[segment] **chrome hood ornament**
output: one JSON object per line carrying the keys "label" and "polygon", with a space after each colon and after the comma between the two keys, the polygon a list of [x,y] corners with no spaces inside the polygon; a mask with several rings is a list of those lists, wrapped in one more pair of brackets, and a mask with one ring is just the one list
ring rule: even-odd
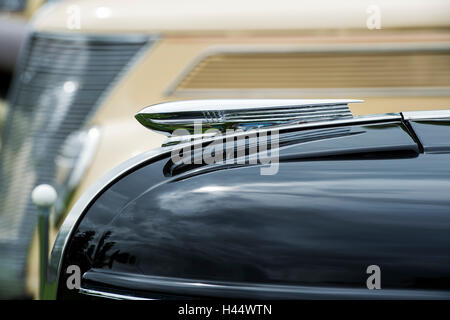
{"label": "chrome hood ornament", "polygon": [[184,129],[194,134],[194,126],[201,123],[203,132],[212,128],[224,132],[228,129],[240,129],[245,130],[291,123],[304,123],[326,121],[348,118],[352,118],[352,113],[348,107],[349,103],[364,102],[361,100],[335,99],[225,99],[221,100],[193,100],[169,102],[152,105],[143,109],[134,116],[143,125],[152,130],[157,131],[169,136],[177,129]]}

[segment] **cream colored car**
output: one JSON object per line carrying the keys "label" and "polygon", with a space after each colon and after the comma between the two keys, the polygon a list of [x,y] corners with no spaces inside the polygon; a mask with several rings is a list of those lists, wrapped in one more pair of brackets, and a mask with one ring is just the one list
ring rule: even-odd
{"label": "cream colored car", "polygon": [[52,241],[65,214],[88,186],[119,163],[146,150],[160,146],[166,137],[144,129],[134,118],[134,114],[143,107],[160,102],[181,99],[238,98],[340,98],[363,99],[367,103],[349,106],[355,115],[411,110],[450,108],[450,2],[443,0],[417,1],[392,0],[364,1],[304,1],[282,0],[278,1],[144,0],[126,1],[74,0],[50,3],[44,6],[32,20],[30,36],[23,51],[9,101],[11,113],[3,128],[4,140],[0,160],[0,273],[1,297],[36,297],[38,276],[35,209],[29,200],[31,191],[36,184],[49,183],[56,187],[59,197],[54,216]]}

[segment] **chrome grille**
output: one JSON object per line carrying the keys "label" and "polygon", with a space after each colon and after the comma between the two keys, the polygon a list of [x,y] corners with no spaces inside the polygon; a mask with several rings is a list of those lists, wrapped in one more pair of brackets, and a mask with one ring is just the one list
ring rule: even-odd
{"label": "chrome grille", "polygon": [[151,43],[147,36],[84,36],[35,33],[30,36],[16,71],[16,76],[9,98],[9,112],[5,120],[2,136],[3,145],[0,154],[0,271],[0,297],[19,296],[23,294],[23,284],[26,256],[36,222],[35,209],[30,201],[30,193],[33,187],[42,183],[53,184],[55,176],[55,157],[68,135],[82,127],[93,113],[107,91],[132,62],[141,50]]}
{"label": "chrome grille", "polygon": [[25,8],[26,4],[26,0],[0,0],[0,11],[10,12],[23,11]]}

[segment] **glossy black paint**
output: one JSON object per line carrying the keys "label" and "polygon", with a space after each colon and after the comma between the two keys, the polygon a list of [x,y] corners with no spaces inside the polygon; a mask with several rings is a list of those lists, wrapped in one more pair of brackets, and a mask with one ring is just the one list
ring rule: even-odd
{"label": "glossy black paint", "polygon": [[[170,159],[163,158],[135,170],[103,192],[85,214],[68,246],[65,256],[63,270],[70,264],[79,264],[85,274],[84,286],[88,285],[93,272],[108,272],[111,276],[95,283],[103,287],[114,286],[119,290],[164,293],[164,288],[145,285],[145,281],[113,282],[114,276],[159,277],[194,279],[205,282],[238,283],[257,285],[305,286],[315,288],[366,289],[366,267],[375,264],[381,267],[383,289],[397,289],[450,290],[450,154],[443,152],[435,154],[421,153],[415,137],[425,133],[411,134],[401,122],[384,123],[283,133],[280,140],[280,163],[277,175],[260,175],[260,165],[232,166],[207,165],[166,173]],[[74,294],[61,284],[59,298],[69,297]],[[189,292],[190,297],[206,295],[199,289],[198,293]],[[67,275],[62,271],[60,282],[65,283]],[[445,126],[448,140],[450,127]],[[276,298],[276,294],[264,296]],[[335,297],[330,290],[329,298]]]}
{"label": "glossy black paint", "polygon": [[417,134],[417,136],[424,148],[425,152],[430,153],[446,153],[450,152],[450,120],[432,121],[421,121],[410,121],[409,123],[412,128]]}

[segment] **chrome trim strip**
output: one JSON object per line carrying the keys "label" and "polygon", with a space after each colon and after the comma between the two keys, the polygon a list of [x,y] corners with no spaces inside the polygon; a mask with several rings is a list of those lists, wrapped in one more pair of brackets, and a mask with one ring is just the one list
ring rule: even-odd
{"label": "chrome trim strip", "polygon": [[418,111],[413,111],[403,112],[401,113],[403,117],[404,120],[436,120],[449,119],[450,121],[450,109],[446,109],[448,110],[440,110]]}
{"label": "chrome trim strip", "polygon": [[157,300],[155,299],[144,298],[128,295],[119,294],[113,293],[100,291],[96,290],[80,288],[79,293],[91,296],[108,299],[121,300]]}
{"label": "chrome trim strip", "polygon": [[[78,221],[85,211],[101,192],[107,188],[119,178],[135,167],[165,154],[169,154],[175,148],[170,146],[154,149],[146,152],[127,160],[111,170],[88,188],[82,195],[71,209],[64,221],[59,231],[52,250],[47,272],[47,282],[45,288],[44,299],[57,299],[58,281],[62,266],[62,260],[70,237],[73,233]],[[370,123],[384,121],[401,121],[401,114],[382,114],[372,116],[354,117],[354,118],[303,124],[293,124],[280,126],[276,128],[281,131],[286,131],[298,129],[305,129],[328,126],[338,126],[365,123]],[[214,137],[199,143],[217,139],[223,139],[223,137]],[[274,129],[259,129],[258,132],[268,132]],[[182,148],[190,143],[176,145],[176,148]],[[249,134],[244,132],[232,136],[244,135]]]}
{"label": "chrome trim strip", "polygon": [[274,126],[269,128],[264,128],[258,129],[258,132],[269,132],[275,129],[282,131],[287,131],[297,129],[303,130],[304,129],[309,129],[321,127],[351,125],[377,122],[398,121],[402,120],[400,113],[387,113],[385,114],[380,114],[363,116],[359,116],[351,118],[340,119],[336,120],[324,121],[308,123],[294,124],[291,123],[287,125]]}
{"label": "chrome trim strip", "polygon": [[345,106],[350,103],[360,103],[364,100],[346,99],[205,99],[203,100],[186,100],[160,103],[151,105],[139,111],[138,114],[145,113],[153,113],[169,114],[183,112],[210,111],[215,111],[215,112],[224,110],[237,112],[242,110],[255,111],[263,111],[269,108],[293,108],[302,106],[307,107]]}
{"label": "chrome trim strip", "polygon": [[[139,275],[98,271],[86,272],[85,277],[94,282],[117,287],[118,282],[121,288],[130,288],[143,292],[153,292],[168,295],[195,297],[236,298],[259,299],[372,299],[450,299],[449,291],[429,290],[384,289],[376,290],[371,290],[364,288],[315,287],[311,286],[263,284],[219,281],[209,281],[193,279]],[[99,296],[106,298],[135,300],[140,298],[135,296],[123,294],[118,295],[113,293],[82,288],[81,293],[90,294],[94,292]],[[105,277],[113,283],[105,283]]]}

